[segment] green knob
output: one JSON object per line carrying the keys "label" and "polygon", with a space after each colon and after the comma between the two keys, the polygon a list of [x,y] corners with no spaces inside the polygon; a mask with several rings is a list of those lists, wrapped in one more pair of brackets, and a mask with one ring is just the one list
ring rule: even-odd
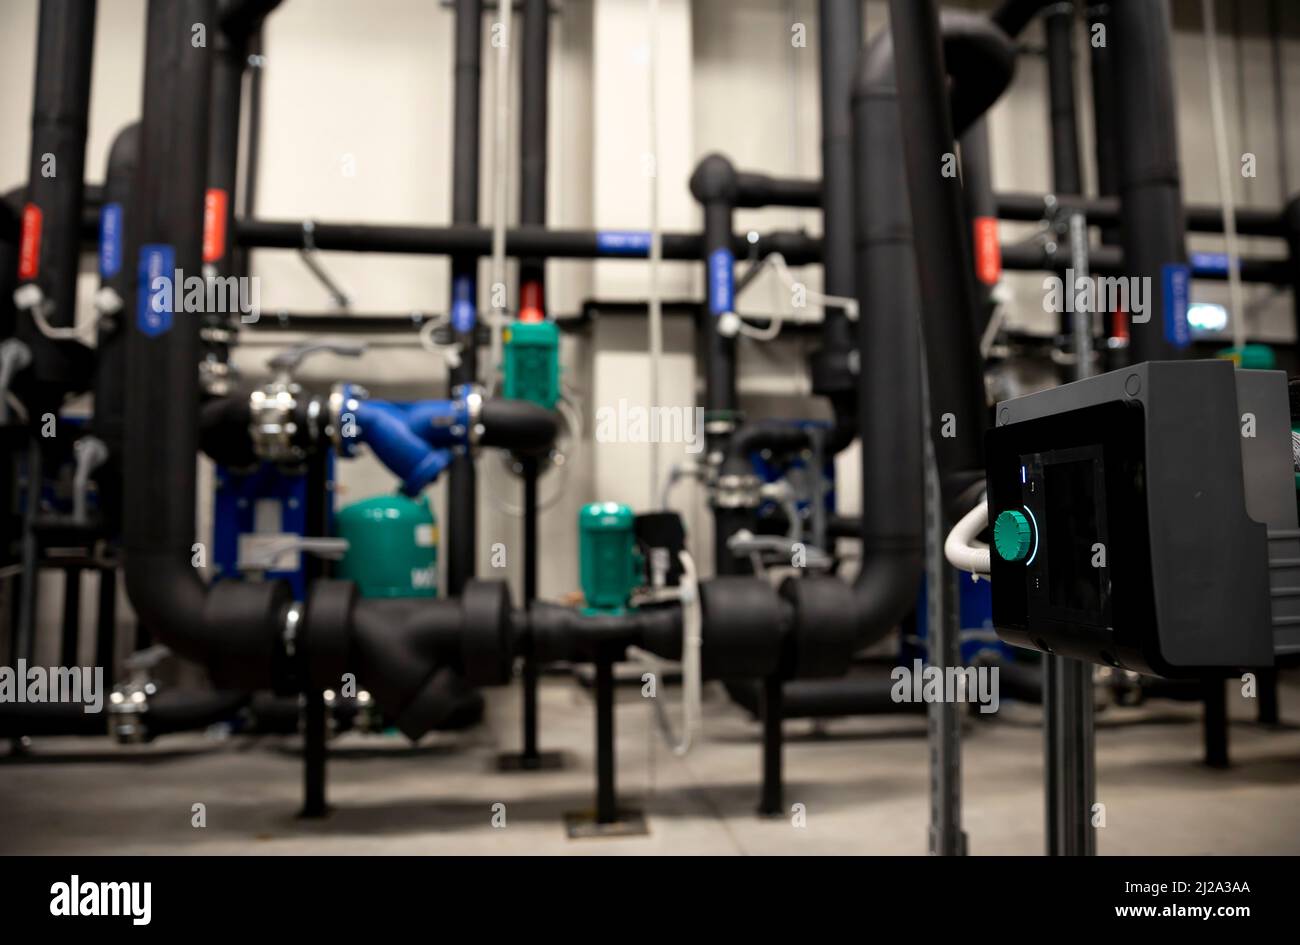
{"label": "green knob", "polygon": [[999,554],[1005,561],[1014,562],[1023,560],[1029,552],[1031,541],[1031,529],[1028,521],[1024,515],[1014,510],[1006,510],[999,514],[994,524],[994,543]]}

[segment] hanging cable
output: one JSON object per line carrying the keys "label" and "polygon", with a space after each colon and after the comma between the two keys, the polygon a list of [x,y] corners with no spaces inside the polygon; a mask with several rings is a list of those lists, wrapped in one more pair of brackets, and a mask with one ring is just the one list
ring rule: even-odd
{"label": "hanging cable", "polygon": [[1228,276],[1231,307],[1231,324],[1234,349],[1240,354],[1246,343],[1242,286],[1239,269],[1239,255],[1235,203],[1229,166],[1227,131],[1222,95],[1222,78],[1218,54],[1217,31],[1214,14],[1214,0],[1203,0],[1202,5],[1209,82],[1212,123],[1228,260]]}

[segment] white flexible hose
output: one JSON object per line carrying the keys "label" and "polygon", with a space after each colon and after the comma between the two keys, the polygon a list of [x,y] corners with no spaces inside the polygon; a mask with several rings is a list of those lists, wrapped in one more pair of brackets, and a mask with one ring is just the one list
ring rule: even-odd
{"label": "white flexible hose", "polygon": [[[785,321],[803,321],[799,314],[774,312],[770,317],[770,324],[766,329],[760,329],[741,321],[738,328],[740,334],[758,341],[772,341],[779,335]],[[823,307],[830,306],[842,308],[850,319],[858,318],[857,299],[826,294],[803,287],[806,299]],[[767,255],[758,265],[759,269],[770,268],[777,276],[780,282],[789,290],[801,285],[789,268],[782,254],[774,252]],[[736,312],[741,318],[757,316]]]}
{"label": "white flexible hose", "polygon": [[962,518],[952,529],[946,539],[944,546],[945,557],[953,567],[980,576],[986,577],[990,574],[991,564],[990,547],[975,540],[977,535],[988,526],[988,508],[987,501],[982,501]]}
{"label": "white flexible hose", "polygon": [[[655,697],[651,700],[657,724],[666,743],[673,754],[680,757],[688,753],[701,728],[702,714],[702,614],[699,598],[698,576],[692,557],[684,550],[678,555],[684,571],[680,588],[683,628],[681,665],[682,669],[682,726],[680,734],[674,731],[668,712],[656,689]],[[643,664],[658,670],[665,664],[653,655],[640,650],[631,650]]]}
{"label": "white flexible hose", "polygon": [[1231,324],[1234,348],[1240,353],[1246,343],[1243,294],[1239,270],[1239,254],[1234,197],[1229,163],[1226,121],[1222,99],[1222,79],[1218,55],[1217,33],[1214,14],[1214,0],[1203,0],[1202,4],[1213,133],[1220,195],[1223,210],[1224,230],[1228,260],[1228,276],[1231,306]]}

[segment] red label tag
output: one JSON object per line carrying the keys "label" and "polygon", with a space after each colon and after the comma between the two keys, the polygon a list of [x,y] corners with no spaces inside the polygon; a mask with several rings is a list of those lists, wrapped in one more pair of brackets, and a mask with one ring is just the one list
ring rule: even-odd
{"label": "red label tag", "polygon": [[211,188],[206,191],[203,236],[202,258],[204,263],[213,263],[223,258],[225,254],[228,199],[226,190],[218,188]]}
{"label": "red label tag", "polygon": [[998,220],[994,217],[976,217],[973,222],[975,268],[977,277],[983,284],[993,286],[999,281],[1002,269],[998,231]]}
{"label": "red label tag", "polygon": [[20,243],[18,277],[22,280],[31,280],[36,278],[39,272],[43,215],[41,209],[36,205],[28,203],[23,210]]}

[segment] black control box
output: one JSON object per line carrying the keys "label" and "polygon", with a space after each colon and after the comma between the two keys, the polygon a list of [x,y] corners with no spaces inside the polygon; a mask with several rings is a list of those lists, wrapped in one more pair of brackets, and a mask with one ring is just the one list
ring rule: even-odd
{"label": "black control box", "polygon": [[1000,638],[1020,646],[1167,677],[1192,677],[1210,672],[1272,665],[1275,653],[1300,649],[1300,602],[1285,591],[1300,586],[1300,537],[1297,532],[1286,379],[1280,372],[1238,371],[1227,361],[1150,362],[1003,402],[987,439],[993,620]]}

